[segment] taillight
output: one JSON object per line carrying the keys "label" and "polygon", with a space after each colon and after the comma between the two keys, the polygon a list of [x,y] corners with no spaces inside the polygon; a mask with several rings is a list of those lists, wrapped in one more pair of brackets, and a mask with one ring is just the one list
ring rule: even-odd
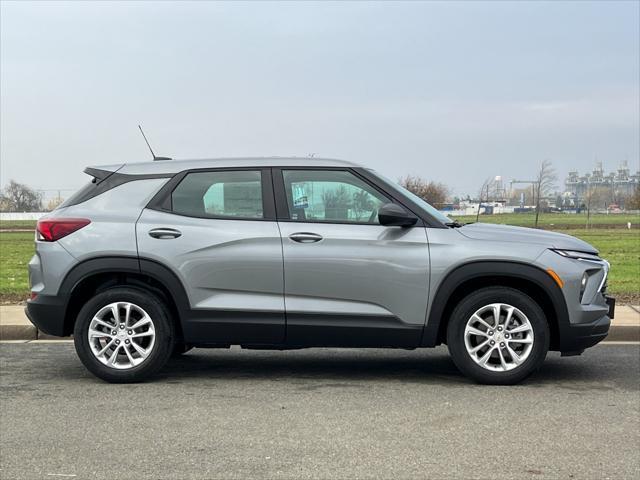
{"label": "taillight", "polygon": [[90,219],[80,218],[55,218],[51,219],[42,219],[37,222],[37,226],[38,240],[42,241],[53,242],[58,240],[82,228],[91,223]]}

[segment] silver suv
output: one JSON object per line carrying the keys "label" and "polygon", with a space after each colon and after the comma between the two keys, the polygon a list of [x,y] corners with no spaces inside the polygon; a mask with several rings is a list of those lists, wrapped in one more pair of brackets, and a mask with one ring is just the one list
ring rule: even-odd
{"label": "silver suv", "polygon": [[31,297],[25,310],[33,323],[44,332],[58,336],[74,335],[75,347],[82,362],[94,375],[111,382],[139,381],[161,368],[172,354],[180,354],[193,347],[224,348],[234,344],[247,348],[292,349],[308,347],[388,347],[410,349],[446,344],[459,370],[481,383],[514,384],[540,367],[549,349],[575,356],[607,336],[615,300],[605,295],[608,265],[591,245],[567,235],[517,227],[477,224],[460,225],[401,187],[369,169],[344,161],[310,158],[259,158],[145,162],[86,168],[93,180],[37,224],[36,252],[29,264]]}

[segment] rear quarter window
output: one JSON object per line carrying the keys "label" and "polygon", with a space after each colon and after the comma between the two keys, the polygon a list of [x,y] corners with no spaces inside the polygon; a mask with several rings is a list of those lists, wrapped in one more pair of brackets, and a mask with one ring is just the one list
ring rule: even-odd
{"label": "rear quarter window", "polygon": [[97,190],[98,186],[96,181],[93,179],[69,197],[58,206],[55,210],[62,208],[78,204],[89,199],[98,194]]}

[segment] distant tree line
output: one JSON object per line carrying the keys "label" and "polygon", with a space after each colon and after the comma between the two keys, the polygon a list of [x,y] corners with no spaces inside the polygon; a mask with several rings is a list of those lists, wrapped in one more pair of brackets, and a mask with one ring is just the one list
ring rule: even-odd
{"label": "distant tree line", "polygon": [[42,194],[23,184],[10,180],[9,184],[5,187],[0,195],[0,211],[5,212],[35,212],[43,210],[42,199]]}
{"label": "distant tree line", "polygon": [[442,208],[447,202],[451,189],[442,183],[433,181],[428,181],[416,175],[408,175],[399,179],[400,185],[427,202],[437,208]]}
{"label": "distant tree line", "polygon": [[35,212],[50,211],[56,208],[61,204],[63,200],[59,195],[44,203],[42,193],[26,185],[11,180],[0,193],[0,212]]}

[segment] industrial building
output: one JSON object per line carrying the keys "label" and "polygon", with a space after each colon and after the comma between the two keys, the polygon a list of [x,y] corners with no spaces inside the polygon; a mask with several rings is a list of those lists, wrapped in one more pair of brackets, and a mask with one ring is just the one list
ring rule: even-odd
{"label": "industrial building", "polygon": [[593,171],[580,176],[578,171],[570,171],[565,181],[566,192],[579,200],[584,199],[588,191],[595,188],[609,189],[611,193],[611,198],[619,198],[631,195],[640,183],[640,170],[636,170],[635,173],[631,173],[628,162],[624,161],[616,172],[605,173],[602,162],[597,162]]}

